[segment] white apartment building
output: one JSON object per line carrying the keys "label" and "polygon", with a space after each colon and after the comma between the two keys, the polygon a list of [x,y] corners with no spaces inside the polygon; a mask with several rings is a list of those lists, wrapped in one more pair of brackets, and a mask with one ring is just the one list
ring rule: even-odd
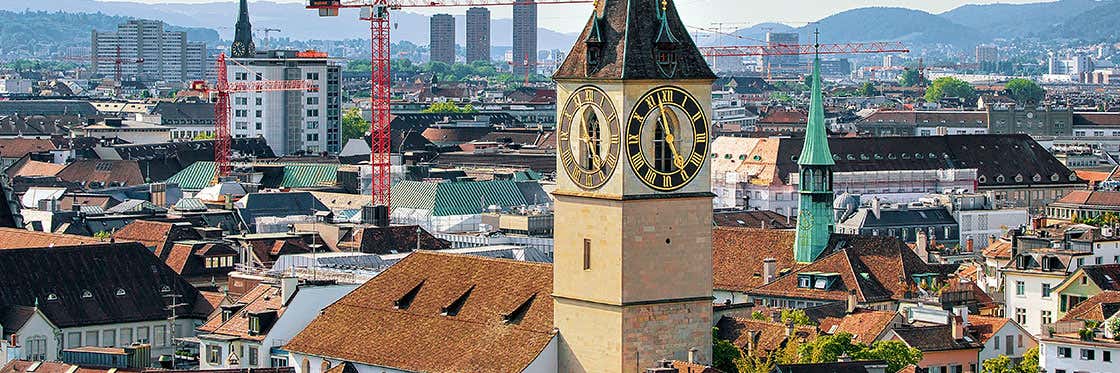
{"label": "white apartment building", "polygon": [[0,93],[19,94],[28,94],[32,93],[32,86],[33,82],[29,79],[25,79],[15,75],[4,75],[0,77]]}
{"label": "white apartment building", "polygon": [[208,67],[205,44],[200,42],[188,42],[186,32],[174,32],[166,31],[164,22],[149,20],[131,20],[118,26],[116,32],[104,32],[92,31],[91,44],[91,57],[97,61],[93,66],[93,75],[114,76],[116,69],[116,61],[119,57],[123,62],[120,67],[123,80],[157,80],[177,82],[205,79],[204,73]]}
{"label": "white apartment building", "polygon": [[315,153],[338,153],[340,149],[340,99],[341,95],[340,76],[341,67],[320,54],[313,54],[284,50],[257,52],[256,58],[233,59],[227,72],[229,81],[307,80],[317,85],[317,91],[283,91],[238,93],[231,95],[231,136],[236,137],[263,137],[277,155],[293,154],[298,152]]}

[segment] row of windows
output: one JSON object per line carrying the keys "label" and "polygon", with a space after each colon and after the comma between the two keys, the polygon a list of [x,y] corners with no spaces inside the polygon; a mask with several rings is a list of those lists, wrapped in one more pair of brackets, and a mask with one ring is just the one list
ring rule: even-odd
{"label": "row of windows", "polygon": [[[255,346],[248,346],[246,351],[246,345],[240,345],[241,350],[239,354],[240,358],[247,359],[241,363],[252,367],[259,365],[259,348]],[[206,345],[206,356],[207,362],[211,365],[223,365],[223,349],[221,345]],[[286,366],[286,359],[284,363]]]}
{"label": "row of windows", "polygon": [[[1092,361],[1096,360],[1096,350],[1087,348],[1079,348],[1079,357],[1081,360]],[[1058,358],[1072,358],[1072,348],[1068,347],[1057,347]],[[1111,351],[1105,350],[1101,350],[1101,362],[1111,362]],[[1056,370],[1056,372],[1062,371],[1064,370]]]}
{"label": "row of windows", "polygon": [[[97,330],[83,332],[67,332],[65,348],[73,348],[86,346],[103,347],[127,346],[135,342],[150,342],[153,347],[165,347],[170,345],[170,338],[166,324],[152,327],[144,327]],[[182,336],[181,325],[175,324],[174,329],[175,336]]]}

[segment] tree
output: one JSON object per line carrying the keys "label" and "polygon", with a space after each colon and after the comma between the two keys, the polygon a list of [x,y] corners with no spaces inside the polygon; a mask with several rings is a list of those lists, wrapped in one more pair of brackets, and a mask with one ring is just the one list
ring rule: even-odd
{"label": "tree", "polygon": [[357,108],[350,108],[343,113],[341,127],[341,139],[343,144],[350,139],[361,139],[370,128],[370,124],[362,118],[361,111]]}
{"label": "tree", "polygon": [[424,113],[477,113],[478,111],[472,107],[474,106],[469,104],[461,107],[452,102],[437,102],[432,104],[421,112]]}
{"label": "tree", "polygon": [[1012,99],[1022,103],[1032,104],[1036,104],[1045,98],[1045,90],[1032,80],[1023,78],[1013,78],[1006,85],[1006,89]]}
{"label": "tree", "polygon": [[986,360],[982,362],[982,373],[1019,373],[1019,369],[1007,355],[1001,355],[996,358]]}
{"label": "tree", "polygon": [[787,324],[792,323],[795,325],[804,326],[812,326],[812,323],[807,315],[804,310],[798,309],[783,309],[781,312],[781,320],[783,324]]}
{"label": "tree", "polygon": [[916,364],[921,361],[923,355],[921,351],[915,348],[911,348],[901,341],[893,340],[886,341],[877,341],[872,343],[870,347],[862,351],[858,351],[851,356],[856,360],[883,360],[888,363],[887,372],[896,372],[909,365]]}
{"label": "tree", "polygon": [[1035,346],[1025,352],[1023,357],[1019,364],[1019,373],[1035,373],[1040,371],[1039,360],[1039,347]]}
{"label": "tree", "polygon": [[925,85],[929,84],[929,80],[924,78],[918,69],[914,68],[909,68],[904,71],[904,73],[900,76],[899,81],[900,85],[907,87],[911,87],[921,85]]}
{"label": "tree", "polygon": [[718,328],[712,327],[712,336],[713,344],[712,348],[713,366],[725,372],[736,372],[736,360],[742,358],[744,354],[739,348],[729,341],[719,338],[718,333]]}
{"label": "tree", "polygon": [[111,238],[111,234],[107,231],[99,231],[93,235],[93,236],[101,241],[105,241]]}
{"label": "tree", "polygon": [[856,95],[864,97],[873,97],[881,95],[881,93],[875,86],[875,85],[870,82],[864,82],[856,92]]}
{"label": "tree", "polygon": [[769,317],[764,313],[761,311],[755,311],[751,313],[751,319],[761,321],[769,321]]}
{"label": "tree", "polygon": [[801,356],[801,363],[835,362],[842,355],[854,356],[858,352],[866,348],[866,346],[852,340],[853,336],[848,333],[843,332],[833,335],[821,336],[812,341],[802,345],[799,351]]}
{"label": "tree", "polygon": [[965,102],[974,102],[976,99],[976,94],[974,88],[968,83],[953,77],[943,77],[934,80],[927,89],[924,97],[927,102],[937,102],[946,97],[953,97],[961,99]]}

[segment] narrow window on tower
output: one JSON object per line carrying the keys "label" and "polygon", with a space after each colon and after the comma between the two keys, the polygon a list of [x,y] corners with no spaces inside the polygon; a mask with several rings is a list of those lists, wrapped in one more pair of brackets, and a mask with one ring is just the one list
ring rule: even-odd
{"label": "narrow window on tower", "polygon": [[673,152],[671,148],[674,144],[670,144],[667,140],[669,134],[677,134],[678,122],[674,113],[671,112],[672,109],[665,109],[664,113],[656,119],[659,123],[654,127],[653,140],[653,165],[656,170],[667,173],[675,171],[675,166],[673,162]]}
{"label": "narrow window on tower", "polygon": [[583,252],[583,270],[591,270],[591,239],[584,239]]}

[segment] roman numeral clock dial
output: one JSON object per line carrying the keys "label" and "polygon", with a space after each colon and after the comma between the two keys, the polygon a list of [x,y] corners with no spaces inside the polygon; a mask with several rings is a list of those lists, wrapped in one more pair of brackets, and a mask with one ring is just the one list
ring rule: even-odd
{"label": "roman numeral clock dial", "polygon": [[558,151],[562,167],[574,183],[581,188],[587,190],[598,189],[610,179],[618,162],[621,149],[622,134],[620,122],[614,104],[604,92],[594,87],[587,86],[574,91],[565,104],[558,123]]}
{"label": "roman numeral clock dial", "polygon": [[667,86],[648,91],[633,108],[625,129],[627,157],[636,176],[648,187],[663,192],[675,191],[685,186],[699,174],[709,148],[709,125],[704,109],[698,101],[686,91],[677,87]]}

